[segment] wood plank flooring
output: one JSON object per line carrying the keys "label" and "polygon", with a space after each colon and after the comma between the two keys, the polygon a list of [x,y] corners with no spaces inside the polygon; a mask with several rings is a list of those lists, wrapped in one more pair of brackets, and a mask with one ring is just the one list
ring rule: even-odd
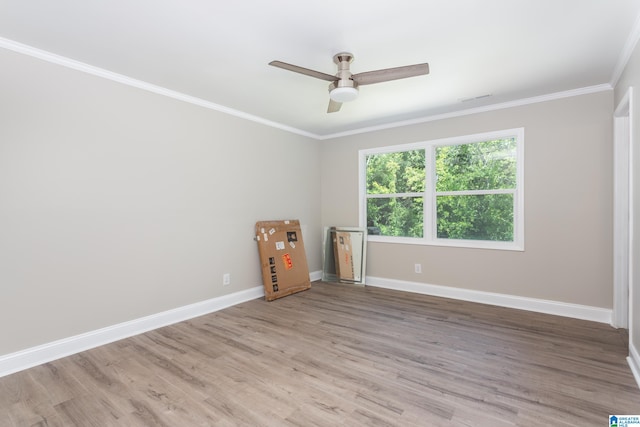
{"label": "wood plank flooring", "polygon": [[315,283],[310,290],[271,302],[255,300],[0,378],[0,426],[442,426],[605,426],[610,414],[640,414],[640,393],[625,359],[627,355],[625,332],[597,323],[368,287]]}

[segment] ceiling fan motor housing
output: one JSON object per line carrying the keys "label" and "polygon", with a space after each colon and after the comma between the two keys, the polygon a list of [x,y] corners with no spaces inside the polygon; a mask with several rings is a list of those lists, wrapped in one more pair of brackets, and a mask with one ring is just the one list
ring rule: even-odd
{"label": "ceiling fan motor housing", "polygon": [[333,88],[338,87],[336,88],[348,87],[357,89],[357,83],[351,79],[352,74],[350,70],[350,64],[354,59],[353,54],[344,52],[334,55],[333,59],[338,67],[338,71],[335,77],[338,77],[338,81],[330,85],[330,92]]}
{"label": "ceiling fan motor housing", "polygon": [[339,79],[329,85],[329,89],[330,97],[333,101],[341,103],[352,101],[356,99],[358,95],[357,83],[351,78],[352,74],[349,67],[354,58],[353,54],[347,53],[338,53],[333,58],[338,67],[338,71],[336,77]]}

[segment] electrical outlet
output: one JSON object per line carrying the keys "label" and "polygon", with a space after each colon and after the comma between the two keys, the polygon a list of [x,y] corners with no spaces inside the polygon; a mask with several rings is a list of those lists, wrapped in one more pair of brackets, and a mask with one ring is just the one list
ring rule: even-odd
{"label": "electrical outlet", "polygon": [[231,277],[230,273],[226,273],[224,274],[223,275],[223,286],[226,286],[231,284]]}
{"label": "electrical outlet", "polygon": [[416,263],[414,267],[415,271],[415,273],[422,273],[422,267],[420,263]]}

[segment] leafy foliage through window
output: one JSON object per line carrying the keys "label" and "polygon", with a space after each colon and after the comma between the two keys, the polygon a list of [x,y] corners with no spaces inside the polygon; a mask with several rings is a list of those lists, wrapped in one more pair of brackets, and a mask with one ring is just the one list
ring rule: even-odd
{"label": "leafy foliage through window", "polygon": [[371,235],[418,239],[429,241],[463,241],[521,243],[522,181],[521,165],[522,129],[494,134],[468,137],[422,143],[409,146],[376,150],[366,150],[360,154],[365,171],[364,218]]}
{"label": "leafy foliage through window", "polygon": [[423,206],[425,183],[425,150],[420,150],[379,154],[367,156],[367,197],[368,226],[378,227],[381,235],[396,236],[423,237]]}

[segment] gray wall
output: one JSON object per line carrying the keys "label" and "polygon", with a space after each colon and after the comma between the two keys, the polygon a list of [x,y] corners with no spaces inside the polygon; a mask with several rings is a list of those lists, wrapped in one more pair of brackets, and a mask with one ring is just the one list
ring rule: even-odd
{"label": "gray wall", "polygon": [[[261,283],[253,226],[258,219],[299,218],[302,223],[311,272],[321,269],[321,227],[325,225],[358,225],[357,149],[420,141],[518,127],[525,127],[525,252],[370,243],[367,273],[371,276],[567,302],[605,308],[612,307],[612,92],[605,92],[318,142],[304,137],[147,92],[11,52],[0,50],[0,287],[0,355],[257,286]],[[637,53],[633,64],[621,83],[638,74]],[[232,273],[232,286],[222,288],[221,279],[224,272]],[[413,274],[413,263],[423,263],[423,274]]]}
{"label": "gray wall", "polygon": [[634,216],[634,234],[631,238],[632,246],[632,252],[636,255],[632,261],[633,281],[630,285],[633,289],[633,298],[630,302],[630,319],[633,323],[630,327],[631,337],[630,344],[636,346],[636,352],[640,343],[640,260],[637,254],[640,254],[640,225],[640,102],[640,44],[637,44],[629,61],[615,88],[615,94],[614,107],[618,105],[626,93],[629,87],[633,87],[634,92],[632,101],[634,110],[631,117],[634,133],[632,143],[634,152],[631,166],[634,176],[632,200]]}
{"label": "gray wall", "polygon": [[[322,149],[322,225],[358,225],[358,149],[415,142],[520,127],[525,128],[525,252],[394,244],[370,243],[368,247],[368,276],[551,300],[604,308],[612,308],[612,91],[591,94],[483,113],[345,137],[324,142]],[[414,263],[422,263],[423,274],[414,273]]]}
{"label": "gray wall", "polygon": [[[230,293],[261,285],[257,246],[252,237],[256,220],[300,218],[311,271],[321,270],[321,254],[319,142],[306,138],[0,49],[0,355]],[[222,273],[232,273],[232,286],[222,288]]]}

